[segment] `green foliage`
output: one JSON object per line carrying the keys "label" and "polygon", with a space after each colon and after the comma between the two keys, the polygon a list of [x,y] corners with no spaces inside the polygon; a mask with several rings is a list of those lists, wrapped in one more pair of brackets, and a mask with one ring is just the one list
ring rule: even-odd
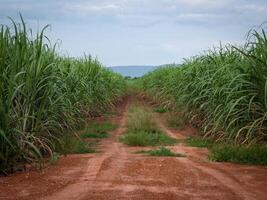
{"label": "green foliage", "polygon": [[56,145],[66,130],[75,129],[83,117],[98,115],[107,109],[113,106],[113,102],[124,91],[125,83],[124,78],[102,67],[98,61],[90,56],[78,59],[63,57],[58,56],[55,51],[56,45],[51,45],[44,34],[46,27],[42,29],[39,33],[33,35],[31,30],[27,29],[22,17],[20,24],[12,21],[13,25],[9,27],[0,24],[0,172],[9,173],[18,163],[25,162],[30,163],[41,162],[43,156],[52,156]]}
{"label": "green foliage", "polygon": [[152,111],[148,108],[144,106],[140,105],[132,105],[129,109],[127,122],[126,126],[127,130],[125,134],[120,137],[120,141],[128,145],[133,146],[146,146],[167,145],[171,145],[175,143],[175,139],[171,138],[165,134],[160,131],[154,120]]}
{"label": "green foliage", "polygon": [[51,157],[50,158],[50,163],[54,165],[57,164],[58,160],[59,162],[60,154],[56,152],[53,152]]}
{"label": "green foliage", "polygon": [[210,150],[209,159],[220,162],[231,162],[243,164],[244,164],[267,165],[267,147],[259,145],[245,146],[229,144],[222,144],[218,145],[214,145]]}
{"label": "green foliage", "polygon": [[224,162],[230,162],[244,164],[246,164],[267,165],[267,147],[262,145],[255,145],[247,146],[235,144],[230,141],[227,141],[229,142],[224,141],[221,143],[216,143],[213,141],[208,139],[204,139],[200,137],[188,137],[185,142],[188,146],[201,147],[205,147],[209,149],[209,159],[213,161]]}
{"label": "green foliage", "polygon": [[61,142],[62,146],[61,147],[60,152],[64,154],[81,154],[90,153],[94,153],[95,151],[93,148],[94,144],[90,143],[87,142],[82,140],[76,136],[74,136],[69,134],[61,138]]}
{"label": "green foliage", "polygon": [[165,134],[160,132],[152,132],[154,133],[143,131],[139,131],[135,132],[128,132],[122,136],[120,137],[120,141],[130,146],[149,146],[168,145],[172,145],[176,143],[176,140],[172,138],[171,138]]}
{"label": "green foliage", "polygon": [[87,142],[79,140],[80,141],[76,140],[73,140],[76,141],[72,144],[74,144],[73,148],[67,151],[68,154],[80,154],[93,153],[97,152],[95,150],[91,148]]}
{"label": "green foliage", "polygon": [[154,112],[163,113],[165,113],[169,110],[167,108],[159,106],[159,107],[154,108]]}
{"label": "green foliage", "polygon": [[153,133],[155,133],[159,131],[159,129],[156,124],[153,118],[153,114],[151,110],[148,108],[144,106],[140,105],[131,105],[131,108],[130,106],[128,114],[127,119],[128,117],[127,124],[127,130],[130,132],[134,132],[143,131]]}
{"label": "green foliage", "polygon": [[212,140],[208,139],[204,139],[200,137],[187,137],[185,141],[186,143],[186,145],[196,147],[204,147],[208,148],[213,146],[212,145],[215,143]]}
{"label": "green foliage", "polygon": [[179,129],[183,129],[185,127],[186,123],[186,122],[183,116],[177,114],[169,113],[166,117],[168,126],[172,128]]}
{"label": "green foliage", "polygon": [[110,135],[108,133],[104,132],[96,133],[86,132],[84,133],[83,133],[79,136],[82,138],[106,138]]}
{"label": "green foliage", "polygon": [[107,132],[112,131],[118,127],[116,126],[118,125],[107,122],[90,122],[87,126],[85,131],[88,132],[102,133],[106,133]]}
{"label": "green foliage", "polygon": [[106,122],[92,122],[88,124],[85,130],[80,136],[82,138],[106,138],[110,135],[107,132],[111,131],[115,129],[116,129],[117,125]]}
{"label": "green foliage", "polygon": [[165,147],[159,147],[161,148],[154,150],[142,151],[136,152],[138,153],[142,153],[147,154],[151,156],[156,156],[163,157],[161,156],[168,157],[184,157],[184,155],[182,154],[172,152],[171,150]]}
{"label": "green foliage", "polygon": [[250,30],[246,44],[242,47],[236,47],[229,45],[224,47],[220,46],[201,55],[187,60],[179,67],[170,65],[156,70],[145,75],[141,80],[144,89],[154,97],[159,102],[164,106],[182,109],[188,119],[199,127],[203,128],[205,136],[220,140],[228,139],[233,140],[237,143],[249,143],[256,140],[266,141],[267,129],[267,78],[266,74],[267,70],[267,37],[265,32],[262,28],[262,31]]}

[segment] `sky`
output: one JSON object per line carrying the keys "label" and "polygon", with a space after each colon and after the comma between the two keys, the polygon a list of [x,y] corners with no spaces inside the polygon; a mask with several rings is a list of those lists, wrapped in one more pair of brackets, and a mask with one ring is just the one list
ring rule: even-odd
{"label": "sky", "polygon": [[267,0],[148,0],[0,0],[0,24],[11,24],[7,17],[11,17],[16,20],[19,20],[19,13],[23,14],[24,19],[29,27],[36,31],[47,24],[51,24],[50,28],[46,30],[46,35],[50,38],[53,43],[57,42],[59,46],[58,52],[63,55],[68,55],[72,57],[80,57],[86,54],[90,54],[100,60],[100,62],[107,66],[124,65],[159,65],[169,63],[181,63],[184,58],[188,58],[220,44],[220,42],[224,44],[230,43],[239,45],[244,43],[248,30],[252,28],[256,28],[267,20]]}

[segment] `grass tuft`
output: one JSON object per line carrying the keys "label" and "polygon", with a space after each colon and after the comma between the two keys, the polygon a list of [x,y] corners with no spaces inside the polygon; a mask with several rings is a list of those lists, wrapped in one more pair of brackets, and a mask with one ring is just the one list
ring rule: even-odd
{"label": "grass tuft", "polygon": [[129,109],[127,125],[126,126],[127,130],[125,134],[120,137],[120,141],[128,145],[133,146],[146,146],[167,145],[171,145],[173,144],[177,141],[163,133],[162,132],[157,125],[154,119],[152,111],[148,108],[141,105],[132,105]]}
{"label": "grass tuft", "polygon": [[172,128],[177,129],[183,129],[186,125],[186,121],[183,115],[182,117],[182,114],[178,113],[177,113],[169,112],[166,116],[167,125]]}
{"label": "grass tuft", "polygon": [[159,131],[159,129],[157,126],[155,121],[154,120],[152,111],[148,108],[144,106],[140,105],[131,105],[127,116],[127,125],[126,123],[127,131],[130,132],[134,132],[143,131],[153,133],[155,133]]}
{"label": "grass tuft", "polygon": [[200,137],[188,137],[185,141],[188,146],[199,147],[204,147],[209,149],[209,154],[208,156],[210,160],[220,162],[229,162],[243,164],[244,164],[267,165],[267,147],[262,145],[257,145],[247,146],[235,144],[230,141],[227,144],[224,140],[222,143],[216,143],[213,141],[209,139],[204,139]]}
{"label": "grass tuft", "polygon": [[62,145],[61,152],[65,154],[79,154],[94,153],[96,152],[94,148],[92,147],[94,147],[96,143],[91,143],[84,141],[81,140],[81,139],[71,135],[67,135],[69,136],[65,136],[62,140]]}
{"label": "grass tuft", "polygon": [[107,122],[92,122],[88,124],[85,130],[87,132],[105,133],[106,132],[112,131],[118,127],[116,126],[118,125]]}
{"label": "grass tuft", "polygon": [[160,113],[164,113],[168,112],[168,109],[164,107],[159,106],[159,107],[154,108],[154,112]]}
{"label": "grass tuft", "polygon": [[120,137],[120,142],[122,142],[130,146],[149,146],[168,145],[172,145],[176,143],[176,140],[160,132],[152,133],[144,131],[141,131],[137,132],[130,132]]}
{"label": "grass tuft", "polygon": [[223,144],[217,144],[219,145],[214,145],[210,150],[209,159],[213,161],[222,162],[230,162],[242,164],[267,165],[267,147],[265,146],[256,145],[250,146],[248,147],[239,145]]}
{"label": "grass tuft", "polygon": [[82,133],[80,136],[80,137],[85,139],[86,138],[100,138],[101,139],[109,137],[109,134],[107,133],[103,132],[101,133]]}
{"label": "grass tuft", "polygon": [[57,164],[59,160],[60,156],[60,154],[56,152],[53,152],[50,158],[50,163],[53,165]]}
{"label": "grass tuft", "polygon": [[185,140],[186,145],[190,146],[203,148],[207,148],[211,147],[214,143],[212,140],[208,139],[204,139],[200,137],[194,137],[190,136],[191,137],[187,137]]}
{"label": "grass tuft", "polygon": [[155,150],[139,151],[136,153],[141,153],[150,155],[150,156],[169,157],[185,157],[185,155],[179,153],[175,153],[173,152],[169,149],[165,147],[160,147],[160,148]]}
{"label": "grass tuft", "polygon": [[117,125],[107,122],[92,122],[88,124],[84,131],[80,136],[82,138],[105,138],[109,137],[109,134],[107,132],[111,131],[117,128]]}

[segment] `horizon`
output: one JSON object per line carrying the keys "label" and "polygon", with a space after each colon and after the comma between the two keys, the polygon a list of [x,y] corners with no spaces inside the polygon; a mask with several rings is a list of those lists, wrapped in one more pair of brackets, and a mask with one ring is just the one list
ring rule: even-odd
{"label": "horizon", "polygon": [[82,0],[73,1],[67,0],[52,1],[52,0],[45,1],[23,0],[19,1],[13,0],[0,0],[0,4],[5,5],[0,7],[0,24],[12,24],[7,17],[9,16],[18,21],[20,12],[29,27],[35,30],[42,27],[47,24],[52,25],[45,33],[51,39],[52,43],[59,42],[60,44],[59,54],[74,57],[80,57],[86,54],[90,54],[106,66],[143,65],[162,65],[168,63],[182,63],[184,58],[189,58],[204,51],[220,44],[230,44],[240,45],[245,42],[247,31],[260,25],[267,20],[267,2],[263,0],[252,1],[246,0],[193,0],[189,1],[183,0],[160,0],[156,2],[151,0],[144,1],[138,0],[135,1],[131,0],[92,0],[88,1]]}
{"label": "horizon", "polygon": [[[160,65],[148,65],[150,64],[144,65],[136,65],[128,64],[126,65],[118,65],[106,66],[104,66],[108,68],[113,67],[153,67],[162,66]],[[165,63],[167,64],[163,64],[163,65],[167,65],[170,63]]]}
{"label": "horizon", "polygon": [[108,68],[112,70],[112,71],[120,74],[125,77],[129,77],[134,78],[141,77],[147,73],[156,69],[160,67],[160,65],[156,66],[157,65],[152,66],[154,65],[129,65],[127,66],[116,66],[106,67]]}
{"label": "horizon", "polygon": [[156,66],[154,65],[134,65],[128,64],[130,65],[120,65],[106,66],[109,67],[147,67]]}

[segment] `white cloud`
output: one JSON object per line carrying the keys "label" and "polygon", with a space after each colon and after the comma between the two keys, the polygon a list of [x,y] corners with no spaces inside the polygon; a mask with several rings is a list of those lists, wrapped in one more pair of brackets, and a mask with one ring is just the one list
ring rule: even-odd
{"label": "white cloud", "polygon": [[218,20],[216,19],[220,18],[224,17],[218,14],[204,13],[183,13],[181,14],[177,14],[175,17],[176,20],[183,20],[196,21],[200,21],[215,20],[213,19]]}
{"label": "white cloud", "polygon": [[255,4],[249,3],[251,4],[246,4],[237,6],[236,9],[240,11],[249,12],[255,12],[257,13],[266,12],[267,8],[267,5]]}
{"label": "white cloud", "polygon": [[31,25],[37,20],[43,23],[52,24],[53,29],[54,39],[62,39],[62,50],[70,53],[70,55],[79,56],[85,52],[98,55],[103,62],[108,65],[127,64],[136,63],[143,64],[172,62],[183,57],[188,57],[210,47],[218,41],[222,41],[225,43],[238,41],[243,39],[246,33],[252,26],[261,24],[267,17],[267,0],[156,0],[48,0],[44,1],[30,0],[0,0],[0,23],[4,21],[4,16],[18,17],[18,12],[21,12],[25,17],[25,21]]}
{"label": "white cloud", "polygon": [[207,5],[212,4],[217,2],[218,4],[218,0],[176,0],[177,3],[179,3],[192,6]]}
{"label": "white cloud", "polygon": [[106,13],[112,13],[121,11],[123,9],[120,5],[113,3],[105,3],[95,4],[87,2],[88,3],[82,2],[73,2],[69,3],[66,3],[63,7],[64,10],[67,11],[76,12],[86,14],[97,13],[101,14]]}

